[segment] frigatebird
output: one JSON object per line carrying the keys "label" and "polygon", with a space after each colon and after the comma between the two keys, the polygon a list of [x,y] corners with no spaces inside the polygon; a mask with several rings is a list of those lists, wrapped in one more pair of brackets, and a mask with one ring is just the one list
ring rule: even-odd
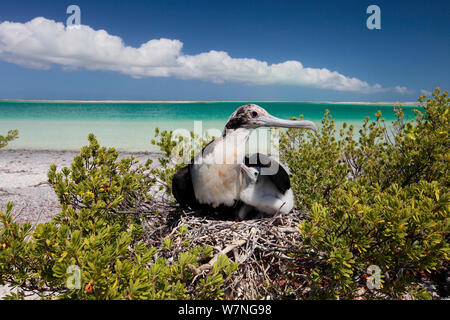
{"label": "frigatebird", "polygon": [[[194,210],[205,210],[210,211],[228,209],[236,213],[243,203],[240,198],[240,192],[242,188],[242,179],[241,164],[263,168],[273,168],[273,161],[267,161],[267,156],[259,153],[255,154],[255,158],[246,156],[246,143],[251,132],[258,127],[306,128],[317,132],[317,127],[313,122],[306,120],[285,120],[274,117],[261,107],[254,104],[247,104],[238,108],[229,118],[221,136],[212,141],[198,154],[192,158],[190,163],[176,172],[172,181],[172,193],[181,206],[187,206]],[[278,166],[277,171],[270,170],[269,178],[283,195],[290,188],[289,176],[282,166]],[[261,175],[267,174],[261,171]]]}

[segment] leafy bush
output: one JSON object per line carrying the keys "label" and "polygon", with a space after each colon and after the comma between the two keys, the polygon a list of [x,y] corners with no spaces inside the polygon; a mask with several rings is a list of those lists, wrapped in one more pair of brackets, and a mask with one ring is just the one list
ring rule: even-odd
{"label": "leafy bush", "polygon": [[0,135],[0,149],[8,145],[9,142],[17,138],[18,136],[18,131],[16,130],[9,130],[7,136],[4,136]]}
{"label": "leafy bush", "polygon": [[176,136],[173,131],[162,130],[161,132],[159,128],[155,128],[155,139],[150,140],[152,144],[160,148],[161,154],[158,158],[159,167],[151,169],[151,173],[156,177],[161,189],[164,189],[167,194],[171,195],[172,180],[173,176],[178,169],[184,166],[213,139],[207,133],[205,137],[201,137],[191,131],[189,137],[180,136]]}
{"label": "leafy bush", "polygon": [[[52,166],[48,174],[49,182],[53,187],[61,204],[61,212],[49,223],[39,224],[33,229],[31,223],[17,224],[11,216],[12,203],[8,204],[6,212],[0,214],[0,283],[18,287],[19,291],[8,298],[21,298],[32,293],[45,298],[96,299],[156,299],[221,298],[224,294],[222,288],[225,281],[236,269],[236,264],[230,262],[226,256],[219,256],[209,272],[199,274],[195,271],[205,259],[211,259],[212,247],[198,246],[181,252],[176,256],[164,257],[171,237],[162,238],[158,247],[151,247],[145,228],[146,224],[143,212],[152,214],[152,200],[150,191],[156,178],[151,175],[150,162],[139,164],[132,158],[118,159],[117,151],[99,146],[94,136],[90,134],[88,146],[82,148],[79,156],[75,157],[70,169],[66,167],[59,172]],[[80,275],[80,286],[74,289],[72,281],[78,271]],[[182,244],[182,231],[177,234]]]}
{"label": "leafy bush", "polygon": [[[417,110],[415,120],[405,123],[401,107],[396,107],[397,120],[394,124],[394,134],[390,136],[379,111],[374,122],[364,121],[358,141],[354,137],[354,128],[343,125],[337,140],[334,122],[327,112],[324,117],[320,131],[317,136],[291,129],[283,134],[280,146],[281,156],[288,164],[293,174],[292,185],[298,206],[309,211],[311,215],[299,225],[303,240],[303,248],[296,255],[315,261],[308,274],[311,287],[311,298],[404,297],[406,293],[424,298],[428,296],[415,284],[421,275],[447,267],[449,259],[449,183],[448,179],[450,138],[449,133],[449,97],[437,89],[424,105],[425,114]],[[366,285],[367,280],[371,281],[380,275],[379,290],[369,290]],[[376,266],[381,273],[375,275],[366,269],[370,266]],[[424,103],[424,96],[418,100]]]}

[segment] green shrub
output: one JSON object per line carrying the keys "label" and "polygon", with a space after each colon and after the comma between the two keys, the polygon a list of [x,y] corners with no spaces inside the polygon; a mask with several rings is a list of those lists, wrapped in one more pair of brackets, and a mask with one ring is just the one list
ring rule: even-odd
{"label": "green shrub", "polygon": [[9,142],[17,138],[18,136],[18,131],[16,130],[9,130],[7,136],[4,136],[0,135],[0,149],[8,145]]}
{"label": "green shrub", "polygon": [[[381,297],[400,298],[410,289],[414,289],[413,283],[424,271],[428,273],[441,267],[448,260],[449,246],[445,239],[448,235],[448,208],[449,194],[438,188],[437,183],[430,183],[423,181],[417,184],[402,188],[395,184],[382,191],[379,186],[368,187],[355,182],[346,183],[335,191],[330,198],[332,205],[326,206],[319,204],[313,205],[309,218],[301,223],[300,230],[303,237],[303,253],[321,265],[311,270],[312,294],[322,298],[354,298],[362,294],[366,297]],[[366,287],[367,268],[373,264],[381,269],[381,285],[379,290],[357,292],[359,288]]]}
{"label": "green shrub", "polygon": [[[53,187],[61,204],[61,211],[50,223],[39,224],[33,229],[30,223],[19,224],[13,220],[11,213],[12,203],[8,204],[6,212],[0,214],[0,284],[8,284],[20,290],[8,298],[20,298],[30,294],[37,294],[44,298],[86,299],[215,299],[223,297],[223,283],[237,268],[236,263],[231,263],[226,256],[220,256],[209,272],[197,274],[196,270],[205,259],[211,259],[212,248],[207,246],[181,251],[175,256],[163,253],[168,249],[164,246],[171,240],[166,236],[157,247],[150,245],[143,212],[152,214],[152,199],[150,191],[156,179],[150,174],[150,162],[139,164],[132,158],[119,159],[116,150],[99,147],[94,135],[89,135],[89,146],[82,148],[79,156],[75,157],[70,169],[65,167],[59,173],[53,165],[48,174],[49,182]],[[67,284],[75,275],[77,269],[80,273],[80,285],[77,289]],[[182,232],[176,235],[182,244]],[[151,229],[158,227],[150,224]]]}
{"label": "green shrub", "polygon": [[[282,159],[287,162],[293,174],[292,183],[298,207],[310,211],[310,216],[299,225],[303,240],[303,248],[295,255],[314,261],[307,275],[311,286],[310,298],[404,298],[406,293],[421,298],[429,297],[416,284],[421,275],[447,267],[449,259],[449,184],[448,180],[450,139],[449,134],[449,97],[437,89],[424,106],[425,113],[416,110],[416,120],[405,123],[401,108],[396,107],[397,120],[394,124],[394,134],[390,136],[379,111],[376,115],[376,121],[365,120],[358,140],[354,139],[353,127],[344,124],[337,140],[333,121],[328,113],[323,117],[321,131],[316,136],[293,129],[283,134],[280,147]],[[380,270],[380,285],[377,291],[369,289],[366,284],[374,279],[368,267],[373,265]],[[424,103],[424,96],[418,100]]]}
{"label": "green shrub", "polygon": [[394,139],[393,145],[389,150],[392,154],[389,162],[385,164],[386,169],[381,172],[387,171],[382,182],[385,187],[392,181],[404,186],[424,180],[429,182],[434,181],[438,181],[441,186],[449,187],[449,168],[450,156],[449,152],[450,146],[450,99],[447,91],[441,94],[438,87],[431,97],[424,102],[425,96],[419,97],[419,103],[424,104],[424,113],[416,110],[416,114],[415,121],[403,123],[401,110],[398,111],[399,121],[395,122],[398,127],[398,132]]}
{"label": "green shrub", "polygon": [[159,147],[161,154],[158,158],[159,166],[151,170],[151,173],[156,177],[161,189],[164,189],[167,194],[171,195],[172,180],[173,176],[178,169],[184,166],[213,139],[207,133],[205,137],[200,137],[192,131],[190,133],[190,137],[175,136],[173,131],[169,131],[165,130],[161,131],[157,127],[155,130],[155,138],[151,140],[151,144]]}
{"label": "green shrub", "polygon": [[344,162],[342,152],[344,148],[345,140],[335,138],[334,121],[327,110],[323,118],[321,127],[317,136],[306,130],[300,130],[290,129],[285,132],[281,132],[280,149],[280,157],[282,161],[288,165],[292,172],[291,181],[291,185],[299,208],[310,209],[315,202],[324,204],[329,195],[330,191],[336,188],[346,181],[347,176],[350,174],[350,169]]}

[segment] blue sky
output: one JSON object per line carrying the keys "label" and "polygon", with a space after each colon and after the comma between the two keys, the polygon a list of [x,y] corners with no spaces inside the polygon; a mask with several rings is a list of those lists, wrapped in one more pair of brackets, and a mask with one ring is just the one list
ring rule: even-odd
{"label": "blue sky", "polygon": [[[450,5],[448,1],[233,1],[45,1],[26,1],[17,0],[0,2],[0,23],[7,21],[18,24],[0,24],[0,98],[31,99],[153,99],[176,100],[298,100],[374,101],[415,101],[422,91],[432,91],[434,87],[449,88],[449,58]],[[64,23],[67,19],[66,8],[71,4],[77,4],[81,9],[81,24],[88,27],[82,35],[99,35],[98,30],[104,29],[108,35],[120,37],[124,45],[117,48],[117,38],[104,40],[100,44],[77,35],[73,51],[62,49],[56,53],[66,35],[52,21],[38,21],[25,27],[25,23],[39,17]],[[366,29],[366,7],[376,3],[381,9],[381,30]],[[150,51],[140,52],[137,48],[154,38],[156,42]],[[110,61],[107,54],[110,47],[117,51],[120,62]],[[16,46],[15,38],[27,36],[26,45]],[[44,37],[43,25],[55,32],[55,36]],[[141,56],[144,62],[136,66],[135,56]],[[151,66],[144,65],[147,58],[156,60]],[[155,76],[161,68],[165,76]],[[18,36],[11,36],[13,30],[19,30]],[[100,50],[107,50],[98,56],[94,56]],[[216,69],[215,64],[221,64],[221,69]],[[260,76],[253,70],[261,70]]]}

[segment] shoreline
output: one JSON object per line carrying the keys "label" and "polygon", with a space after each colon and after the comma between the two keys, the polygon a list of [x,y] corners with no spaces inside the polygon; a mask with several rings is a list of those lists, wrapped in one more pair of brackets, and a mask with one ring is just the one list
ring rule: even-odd
{"label": "shoreline", "polygon": [[397,101],[395,102],[383,101],[377,102],[369,101],[371,102],[357,101],[286,101],[260,100],[262,101],[256,100],[93,100],[57,99],[54,100],[50,99],[0,99],[0,102],[27,102],[50,103],[144,103],[214,103],[243,103],[247,102],[264,103],[306,103],[329,104],[334,104],[353,105],[351,104],[360,105],[391,105],[398,104],[412,106],[418,105],[418,102],[413,102],[409,101],[401,102]]}
{"label": "shoreline", "polygon": [[[33,148],[15,148],[9,145],[0,150],[0,160],[1,158],[2,152],[17,152],[24,153],[22,152],[51,153],[73,153],[78,156],[81,147],[76,149],[49,149],[43,148],[45,149]],[[122,149],[114,148],[119,153],[119,157],[124,154],[137,156],[139,157],[148,155],[149,156],[154,157],[162,155],[163,153],[159,151],[133,151]],[[108,145],[104,147],[109,148]],[[1,168],[1,161],[0,163],[0,170]]]}

